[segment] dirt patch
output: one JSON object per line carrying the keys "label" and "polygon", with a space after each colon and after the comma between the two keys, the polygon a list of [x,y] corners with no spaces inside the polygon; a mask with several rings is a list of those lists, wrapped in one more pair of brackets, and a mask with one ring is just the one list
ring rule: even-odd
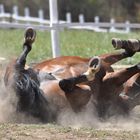
{"label": "dirt patch", "polygon": [[134,131],[116,130],[118,131],[112,130],[98,130],[91,128],[82,128],[76,129],[69,127],[64,127],[56,125],[49,124],[45,125],[36,125],[18,124],[0,124],[0,139],[3,140],[25,140],[73,140],[71,139],[78,140],[94,140],[92,139],[101,140],[121,140],[125,139],[130,140],[136,140],[140,139],[140,135],[139,131]]}

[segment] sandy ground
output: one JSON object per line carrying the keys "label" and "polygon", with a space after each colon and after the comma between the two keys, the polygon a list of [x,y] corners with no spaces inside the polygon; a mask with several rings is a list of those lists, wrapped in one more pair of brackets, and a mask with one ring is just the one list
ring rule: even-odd
{"label": "sandy ground", "polygon": [[77,129],[69,127],[64,127],[56,125],[46,124],[48,125],[42,125],[20,124],[10,124],[6,123],[4,124],[0,124],[0,140],[95,140],[93,139],[98,140],[138,140],[140,139],[140,135],[139,131],[134,131],[116,130],[96,130],[92,128],[81,128]]}

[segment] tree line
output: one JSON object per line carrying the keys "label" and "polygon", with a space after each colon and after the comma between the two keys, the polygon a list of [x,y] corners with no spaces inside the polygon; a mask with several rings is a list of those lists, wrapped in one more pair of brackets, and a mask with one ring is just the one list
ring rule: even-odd
{"label": "tree line", "polygon": [[[99,16],[101,21],[108,21],[111,19],[109,18],[114,18],[119,22],[127,20],[130,20],[130,22],[140,22],[140,0],[58,0],[58,5],[59,15],[60,19],[64,19],[65,21],[66,16],[66,12],[70,12],[72,16],[72,20],[75,21],[79,20],[78,19],[78,15],[82,13],[83,14],[84,14],[86,22],[87,21],[93,21],[95,16]],[[49,0],[28,0],[30,1],[24,0],[11,0],[13,1],[5,0],[1,0],[0,4],[4,4],[5,7],[7,12],[11,12],[12,14],[12,9],[13,5],[17,5],[19,7],[19,11],[21,15],[24,13],[24,7],[28,7],[30,8],[30,12],[32,16],[36,16],[37,14],[38,9],[43,9],[44,11],[45,18],[49,18]]]}

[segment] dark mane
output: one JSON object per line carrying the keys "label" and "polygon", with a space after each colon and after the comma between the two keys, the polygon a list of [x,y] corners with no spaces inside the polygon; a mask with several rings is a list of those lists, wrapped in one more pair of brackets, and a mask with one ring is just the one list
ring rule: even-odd
{"label": "dark mane", "polygon": [[[42,120],[40,121],[47,122],[54,121],[55,119],[51,113],[51,110],[50,110],[48,101],[44,98],[43,93],[43,91],[39,88],[40,84],[39,80],[38,79],[37,75],[35,71],[31,69],[27,69],[29,70],[25,70],[19,74],[16,73],[14,76],[14,81],[13,88],[14,88],[16,93],[19,98],[19,101],[17,107],[17,111],[20,111],[38,118]],[[32,79],[33,78],[35,79]]]}

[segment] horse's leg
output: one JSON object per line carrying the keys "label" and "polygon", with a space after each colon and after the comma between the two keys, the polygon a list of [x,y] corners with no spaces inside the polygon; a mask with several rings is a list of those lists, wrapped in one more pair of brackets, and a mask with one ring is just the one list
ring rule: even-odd
{"label": "horse's leg", "polygon": [[24,70],[26,61],[26,58],[29,52],[31,51],[32,47],[32,43],[35,41],[36,33],[32,28],[28,28],[25,33],[25,37],[24,40],[25,38],[23,45],[23,51],[19,57],[18,58],[16,62],[16,63],[15,67],[17,71],[20,70]]}
{"label": "horse's leg", "polygon": [[60,80],[59,83],[60,88],[67,93],[72,92],[76,85],[77,84],[79,84],[85,82],[92,81],[94,79],[95,75],[99,70],[100,69],[101,61],[99,57],[93,57],[89,62],[89,67],[87,71],[88,72],[83,73],[83,74],[76,77],[74,77],[66,79]]}
{"label": "horse's leg", "polygon": [[[32,46],[33,41],[34,42],[36,34],[34,30],[32,28],[28,28],[25,33],[25,39],[23,45],[23,50],[19,57],[18,57],[14,66],[15,68],[14,75],[13,79],[14,78],[13,88],[15,89],[16,93],[19,98],[20,99],[19,104],[23,105],[28,106],[29,102],[30,98],[28,100],[28,97],[32,96],[29,94],[28,93],[29,87],[31,83],[31,78],[36,78],[37,83],[39,83],[37,79],[37,76],[33,70],[31,69],[26,70],[25,67],[26,62],[26,58],[28,54],[31,50]],[[26,105],[24,102],[24,101],[27,103]]]}
{"label": "horse's leg", "polygon": [[112,41],[112,43],[115,49],[129,49],[127,50],[132,49],[134,50],[132,51],[139,52],[140,50],[140,40],[136,39],[120,40],[122,39],[117,38],[113,38]]}
{"label": "horse's leg", "polygon": [[124,88],[122,92],[119,96],[126,102],[128,103],[130,108],[133,109],[136,105],[140,105],[140,73],[138,73],[133,76],[125,83]]}
{"label": "horse's leg", "polygon": [[[137,51],[139,51],[135,46],[135,44],[132,44],[131,40],[130,42],[129,40],[129,44],[131,43],[131,48],[130,45],[128,47],[128,44],[126,40],[119,40],[122,41],[122,46],[121,48],[125,50],[122,52],[107,54],[105,54],[100,56],[103,61],[108,65],[110,66],[111,65],[119,61],[128,57],[132,57]],[[112,40],[112,44],[114,47],[115,48],[116,48],[117,40],[113,39]]]}
{"label": "horse's leg", "polygon": [[116,71],[106,75],[104,79],[104,82],[108,82],[113,85],[120,86],[123,84],[130,78],[137,73],[139,73],[140,71],[140,63],[136,65],[129,68],[124,69],[119,71]]}
{"label": "horse's leg", "polygon": [[[124,89],[122,94],[121,94],[123,99],[123,96],[125,100],[126,99],[130,97],[127,97],[127,95],[131,97],[132,95],[133,97],[133,93],[131,92],[136,92],[140,90],[140,84],[139,86],[140,81],[139,83],[140,76],[140,73],[138,73],[136,74],[129,79],[127,81],[124,85]],[[124,96],[125,94],[126,96]]]}

